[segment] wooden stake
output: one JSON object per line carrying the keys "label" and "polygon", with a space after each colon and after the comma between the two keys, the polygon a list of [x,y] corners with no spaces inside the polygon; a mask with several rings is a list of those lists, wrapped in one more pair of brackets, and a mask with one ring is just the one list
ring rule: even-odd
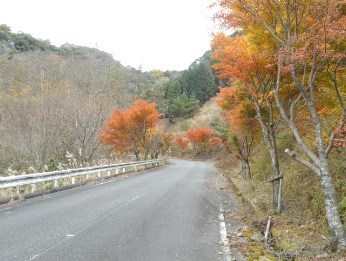
{"label": "wooden stake", "polygon": [[274,182],[271,182],[272,189],[271,198],[271,209],[273,212],[274,208]]}
{"label": "wooden stake", "polygon": [[283,178],[281,178],[279,182],[279,189],[278,200],[278,204],[277,213],[280,214],[281,208],[281,200],[282,186],[282,182]]}

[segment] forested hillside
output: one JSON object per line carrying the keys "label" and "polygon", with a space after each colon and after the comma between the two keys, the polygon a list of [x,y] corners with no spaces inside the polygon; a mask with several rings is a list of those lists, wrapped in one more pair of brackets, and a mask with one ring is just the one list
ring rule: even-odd
{"label": "forested hillside", "polygon": [[1,104],[0,109],[1,121],[0,128],[1,136],[0,165],[1,173],[5,174],[8,168],[12,168],[18,171],[24,171],[30,166],[41,169],[50,157],[67,161],[66,150],[78,156],[78,164],[88,164],[99,144],[97,136],[99,128],[115,108],[124,107],[135,100],[138,87],[139,71],[131,68],[126,68],[112,58],[112,56],[95,48],[90,48],[66,44],[58,48],[50,45],[48,41],[38,40],[25,33],[12,34],[9,27],[2,25],[0,29],[1,33],[0,80],[0,94]]}
{"label": "forested hillside", "polygon": [[13,33],[8,25],[0,25],[0,32],[0,173],[5,176],[11,168],[18,173],[25,172],[30,165],[40,171],[48,161],[70,164],[68,154],[73,155],[74,166],[87,165],[92,161],[108,158],[113,154],[100,146],[101,139],[96,136],[105,122],[116,109],[123,110],[134,104],[135,100],[142,99],[155,104],[162,117],[178,118],[192,116],[205,101],[215,94],[216,88],[215,78],[209,62],[210,52],[194,62],[188,70],[182,72],[154,70],[150,72],[143,72],[140,66],[136,69],[129,66],[125,67],[111,55],[96,48],[83,47],[67,43],[59,47],[50,44],[49,40],[36,39],[29,34],[23,32]]}
{"label": "forested hillside", "polygon": [[168,100],[169,107],[167,112],[168,116],[173,118],[180,117],[190,117],[196,113],[200,105],[204,104],[209,98],[214,96],[217,90],[218,82],[214,76],[214,72],[211,67],[210,60],[210,51],[208,51],[200,58],[195,60],[188,69],[183,72],[183,74],[172,81],[166,82],[163,87],[166,99]]}

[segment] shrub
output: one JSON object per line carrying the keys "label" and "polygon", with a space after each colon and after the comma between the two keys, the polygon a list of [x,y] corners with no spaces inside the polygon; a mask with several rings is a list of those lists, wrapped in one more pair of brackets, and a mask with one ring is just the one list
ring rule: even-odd
{"label": "shrub", "polygon": [[46,164],[42,171],[44,172],[48,172],[55,171],[59,170],[59,163],[58,159],[54,156],[48,159]]}

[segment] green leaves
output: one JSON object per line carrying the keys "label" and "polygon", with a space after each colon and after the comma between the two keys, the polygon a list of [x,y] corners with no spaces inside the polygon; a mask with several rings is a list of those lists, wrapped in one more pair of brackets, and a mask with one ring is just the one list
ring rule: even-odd
{"label": "green leaves", "polygon": [[171,83],[165,83],[163,87],[165,94],[165,98],[169,100],[169,116],[174,118],[192,116],[193,113],[197,111],[197,106],[204,104],[209,98],[214,96],[217,90],[216,80],[214,76],[214,73],[210,65],[210,51],[204,54],[204,56],[198,59],[190,66],[188,70],[184,71],[183,75],[177,78]]}
{"label": "green leaves", "polygon": [[190,99],[185,92],[180,96],[179,96],[175,99],[173,101],[169,108],[169,116],[173,118],[182,117],[188,117],[193,115],[198,110],[199,106],[199,102],[195,97],[193,94]]}

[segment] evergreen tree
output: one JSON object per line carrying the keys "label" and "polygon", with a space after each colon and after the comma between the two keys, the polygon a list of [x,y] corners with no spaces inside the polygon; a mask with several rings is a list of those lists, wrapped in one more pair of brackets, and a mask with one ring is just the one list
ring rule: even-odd
{"label": "evergreen tree", "polygon": [[180,77],[176,80],[179,80],[180,84],[181,84],[182,92],[186,92],[189,95],[188,91],[189,87],[187,80],[186,82],[186,77],[184,77],[186,70],[183,75],[183,76]]}
{"label": "evergreen tree", "polygon": [[203,103],[207,101],[208,99],[214,95],[216,91],[215,78],[212,72],[209,61],[206,61],[202,63],[196,68],[196,84],[194,92],[196,94],[196,98]]}
{"label": "evergreen tree", "polygon": [[162,87],[162,88],[164,92],[164,98],[167,99],[169,98],[167,98],[168,92],[171,84],[168,80],[168,82],[165,82]]}
{"label": "evergreen tree", "polygon": [[190,99],[185,92],[182,95],[173,100],[173,101],[169,108],[169,113],[170,117],[174,118],[181,117],[189,117],[191,116],[198,110],[199,106],[199,101],[192,96]]}
{"label": "evergreen tree", "polygon": [[217,86],[215,83],[215,77],[211,66],[209,61],[207,60],[205,63],[205,68],[204,66],[205,71],[206,87],[206,92],[207,96],[205,96],[206,100],[210,99],[209,98],[214,96],[217,90]]}
{"label": "evergreen tree", "polygon": [[192,93],[195,93],[197,99],[203,104],[205,101],[205,93],[204,95],[205,87],[205,80],[204,73],[205,75],[204,63],[202,63],[196,68],[194,72],[195,84],[192,89]]}
{"label": "evergreen tree", "polygon": [[200,105],[200,101],[198,100],[197,99],[194,93],[192,93],[189,100],[190,100],[191,112],[196,113],[198,112],[198,109]]}
{"label": "evergreen tree", "polygon": [[176,80],[171,84],[170,84],[167,95],[167,99],[171,102],[169,103],[173,102],[173,100],[180,96],[182,92],[181,83],[177,80]]}

